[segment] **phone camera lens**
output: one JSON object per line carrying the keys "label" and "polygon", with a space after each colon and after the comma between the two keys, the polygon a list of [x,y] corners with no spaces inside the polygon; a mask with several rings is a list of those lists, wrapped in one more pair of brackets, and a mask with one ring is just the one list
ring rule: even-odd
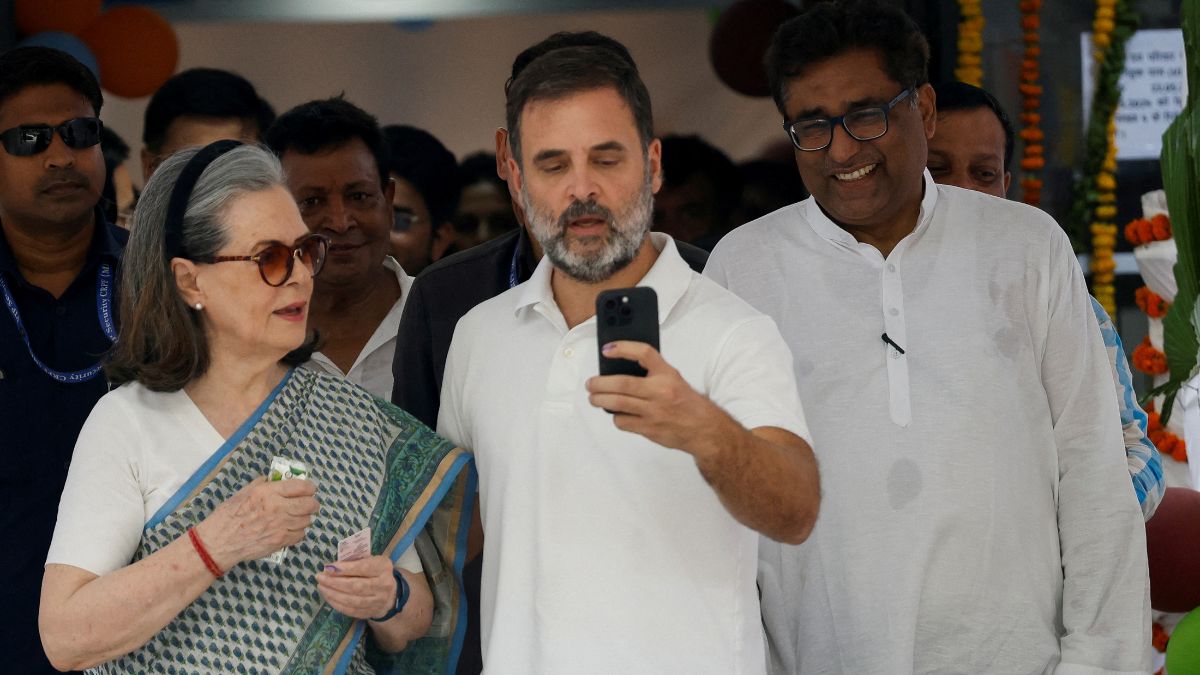
{"label": "phone camera lens", "polygon": [[615,326],[617,323],[617,318],[612,316],[608,316],[610,317],[607,317],[606,322],[608,326]]}
{"label": "phone camera lens", "polygon": [[605,307],[610,310],[614,309],[616,306],[616,301],[612,299],[608,299],[605,303]]}

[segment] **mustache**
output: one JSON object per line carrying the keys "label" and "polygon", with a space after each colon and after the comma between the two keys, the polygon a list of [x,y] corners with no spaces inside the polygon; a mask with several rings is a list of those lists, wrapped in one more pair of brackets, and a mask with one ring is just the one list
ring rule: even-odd
{"label": "mustache", "polygon": [[611,224],[613,221],[613,215],[611,210],[593,201],[583,202],[575,200],[563,211],[558,220],[558,225],[560,229],[565,230],[572,221],[585,217],[597,217],[602,218],[607,222]]}
{"label": "mustache", "polygon": [[40,192],[60,183],[75,183],[85,188],[92,188],[92,183],[89,177],[75,169],[69,168],[57,169],[43,177],[36,183],[36,190]]}

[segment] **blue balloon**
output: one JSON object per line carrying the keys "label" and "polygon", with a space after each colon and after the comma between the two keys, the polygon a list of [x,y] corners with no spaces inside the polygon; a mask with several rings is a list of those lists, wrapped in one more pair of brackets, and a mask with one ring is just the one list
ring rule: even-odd
{"label": "blue balloon", "polygon": [[20,41],[16,46],[37,46],[51,48],[65,52],[86,66],[98,80],[100,76],[98,63],[94,55],[85,43],[77,37],[69,33],[54,31],[47,31],[30,36]]}

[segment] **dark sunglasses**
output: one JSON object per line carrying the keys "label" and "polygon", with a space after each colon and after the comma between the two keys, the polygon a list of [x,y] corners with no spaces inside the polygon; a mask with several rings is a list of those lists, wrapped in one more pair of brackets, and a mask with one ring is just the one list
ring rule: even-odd
{"label": "dark sunglasses", "polygon": [[103,124],[100,119],[92,117],[82,117],[69,120],[57,126],[43,125],[23,125],[0,132],[0,141],[8,154],[15,156],[31,156],[43,152],[51,145],[55,131],[59,134],[67,146],[74,149],[85,149],[99,144]]}
{"label": "dark sunglasses", "polygon": [[276,287],[281,286],[289,280],[293,272],[295,260],[300,259],[311,271],[311,276],[315,277],[319,274],[325,261],[329,240],[324,235],[314,234],[303,238],[293,247],[277,242],[271,244],[255,255],[245,256],[215,256],[200,262],[213,263],[240,261],[251,261],[257,263],[262,278],[269,286]]}

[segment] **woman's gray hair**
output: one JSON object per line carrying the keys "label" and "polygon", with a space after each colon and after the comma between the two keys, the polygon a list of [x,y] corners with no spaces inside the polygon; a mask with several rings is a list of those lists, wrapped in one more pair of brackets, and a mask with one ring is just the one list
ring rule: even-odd
{"label": "woman's gray hair", "polygon": [[[123,255],[120,297],[120,336],[105,365],[106,375],[114,386],[135,379],[154,391],[176,391],[207,371],[209,361],[208,344],[200,314],[187,306],[176,284],[173,271],[164,251],[165,229],[169,202],[175,185],[186,164],[199,152],[199,147],[174,153],[154,172],[140,196],[133,219],[130,237]],[[187,202],[182,229],[182,253],[181,257],[202,262],[214,256],[230,239],[224,218],[231,203],[243,195],[285,185],[280,161],[267,149],[254,145],[242,145],[219,156],[208,165],[198,179]]]}

